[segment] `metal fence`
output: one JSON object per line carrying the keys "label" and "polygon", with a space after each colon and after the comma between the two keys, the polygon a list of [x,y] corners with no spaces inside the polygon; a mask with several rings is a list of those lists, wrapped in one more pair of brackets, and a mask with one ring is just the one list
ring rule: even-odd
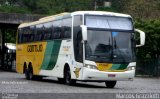
{"label": "metal fence", "polygon": [[11,71],[15,71],[16,69],[16,53],[14,52],[9,52],[11,53],[6,53],[5,56],[4,65],[5,65],[4,69]]}
{"label": "metal fence", "polygon": [[146,59],[144,60],[137,60],[136,75],[141,75],[152,76],[159,77],[160,75],[160,59],[155,59],[157,60],[153,59]]}
{"label": "metal fence", "polygon": [[[4,53],[4,57],[1,57],[1,52],[0,54],[0,69],[10,71],[15,71],[16,69],[16,54],[15,50],[8,50]],[[3,65],[2,66],[2,61],[3,61]],[[1,58],[5,58],[3,60]]]}

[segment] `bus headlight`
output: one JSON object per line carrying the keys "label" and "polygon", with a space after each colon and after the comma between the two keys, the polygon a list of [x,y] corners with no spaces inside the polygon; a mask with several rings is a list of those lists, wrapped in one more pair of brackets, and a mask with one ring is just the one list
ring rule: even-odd
{"label": "bus headlight", "polygon": [[126,69],[128,70],[135,70],[137,68],[135,66],[131,66]]}
{"label": "bus headlight", "polygon": [[91,65],[85,64],[84,67],[91,69],[96,69],[97,71],[97,67],[95,65]]}

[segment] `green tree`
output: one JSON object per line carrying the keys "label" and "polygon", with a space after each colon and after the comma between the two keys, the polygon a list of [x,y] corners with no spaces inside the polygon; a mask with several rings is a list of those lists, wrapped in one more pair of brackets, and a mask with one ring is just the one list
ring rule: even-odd
{"label": "green tree", "polygon": [[15,29],[6,29],[5,34],[5,42],[8,43],[16,43],[16,36],[17,32],[16,34],[17,30]]}
{"label": "green tree", "polygon": [[160,12],[159,14],[160,10],[159,8],[160,0],[126,0],[128,1],[125,5],[122,10],[123,13],[127,13],[135,17],[135,18],[146,19],[151,19],[149,20],[156,19],[160,19]]}
{"label": "green tree", "polygon": [[146,35],[146,39],[145,46],[144,46],[140,48],[138,48],[137,53],[137,57],[141,59],[149,58],[152,59],[158,59],[160,56],[160,42],[159,44],[160,40],[160,20],[153,20],[147,21],[137,20],[135,24],[137,28],[142,29],[144,32],[145,30]]}
{"label": "green tree", "polygon": [[127,6],[128,6],[129,2],[132,2],[129,0],[110,0],[112,3],[112,9],[114,9],[114,11],[119,12],[120,12],[124,11]]}

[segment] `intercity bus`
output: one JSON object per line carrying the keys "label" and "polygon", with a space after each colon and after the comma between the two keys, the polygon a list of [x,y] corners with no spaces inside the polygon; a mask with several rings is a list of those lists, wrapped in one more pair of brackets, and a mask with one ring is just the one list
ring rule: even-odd
{"label": "intercity bus", "polygon": [[[19,73],[24,73],[26,78],[30,80],[35,79],[41,77],[53,76],[58,78],[61,83],[65,83],[69,85],[72,85],[76,83],[76,81],[95,82],[104,82],[108,88],[113,88],[116,84],[117,81],[126,80],[133,80],[135,74],[136,62],[136,47],[143,46],[145,42],[145,35],[143,31],[134,28],[132,17],[129,15],[117,13],[110,12],[96,11],[77,11],[70,13],[63,13],[47,17],[42,18],[37,21],[29,23],[25,23],[21,24],[18,28],[17,42],[16,47],[17,47],[16,54],[16,71]],[[135,36],[135,32],[139,33],[140,39],[140,44],[136,46]]]}

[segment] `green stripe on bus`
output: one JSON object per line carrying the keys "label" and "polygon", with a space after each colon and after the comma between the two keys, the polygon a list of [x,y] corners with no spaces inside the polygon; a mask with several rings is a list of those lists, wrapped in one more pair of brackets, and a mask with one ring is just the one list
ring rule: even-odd
{"label": "green stripe on bus", "polygon": [[123,70],[127,68],[128,64],[113,64],[111,68],[109,69],[112,70]]}
{"label": "green stripe on bus", "polygon": [[127,68],[128,64],[121,64],[118,70],[123,70]]}
{"label": "green stripe on bus", "polygon": [[112,68],[111,66],[110,70],[118,70],[118,68],[119,68],[121,64],[112,64]]}
{"label": "green stripe on bus", "polygon": [[59,53],[60,48],[61,44],[61,40],[56,40],[48,42],[47,43],[45,54],[41,68],[43,70],[51,70],[55,67]]}

